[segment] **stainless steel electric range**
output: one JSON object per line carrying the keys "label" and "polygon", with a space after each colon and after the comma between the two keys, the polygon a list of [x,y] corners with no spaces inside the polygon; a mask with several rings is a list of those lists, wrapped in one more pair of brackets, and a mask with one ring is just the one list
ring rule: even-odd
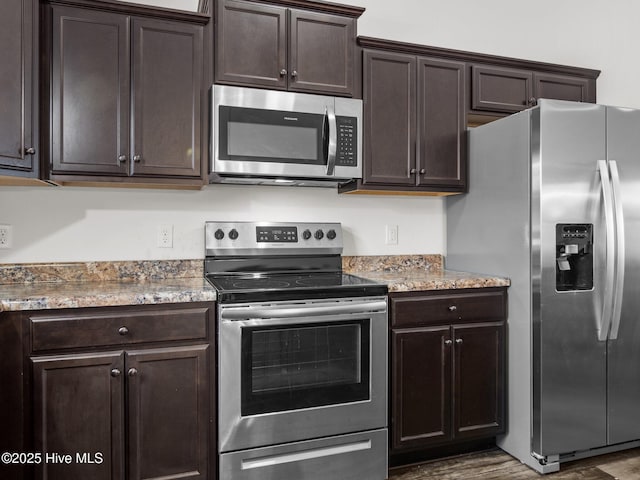
{"label": "stainless steel electric range", "polygon": [[220,478],[227,480],[362,480],[386,479],[387,473],[387,286],[341,272],[342,232],[340,223],[206,222],[205,227],[205,275],[218,292],[218,451],[220,455]]}

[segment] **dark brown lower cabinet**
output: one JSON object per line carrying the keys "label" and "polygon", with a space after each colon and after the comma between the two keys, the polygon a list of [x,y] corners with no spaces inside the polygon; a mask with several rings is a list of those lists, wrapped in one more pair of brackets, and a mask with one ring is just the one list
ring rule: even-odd
{"label": "dark brown lower cabinet", "polygon": [[85,309],[38,312],[25,316],[31,338],[31,364],[33,439],[33,451],[41,452],[42,460],[33,466],[34,478],[56,480],[90,479],[94,480],[191,479],[215,479],[216,474],[214,446],[212,377],[213,353],[208,337],[213,335],[213,304],[186,304],[164,307],[111,307],[107,309]]}
{"label": "dark brown lower cabinet", "polygon": [[390,298],[391,328],[390,337],[390,449],[392,455],[444,447],[492,437],[505,431],[505,348],[506,292],[501,288],[488,288],[450,291],[401,293],[391,293]]}

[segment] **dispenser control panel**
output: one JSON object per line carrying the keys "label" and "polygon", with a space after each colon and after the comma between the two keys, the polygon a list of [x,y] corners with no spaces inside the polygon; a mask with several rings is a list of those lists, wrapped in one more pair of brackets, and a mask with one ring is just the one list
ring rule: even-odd
{"label": "dispenser control panel", "polygon": [[593,286],[593,224],[556,224],[556,291],[592,290]]}

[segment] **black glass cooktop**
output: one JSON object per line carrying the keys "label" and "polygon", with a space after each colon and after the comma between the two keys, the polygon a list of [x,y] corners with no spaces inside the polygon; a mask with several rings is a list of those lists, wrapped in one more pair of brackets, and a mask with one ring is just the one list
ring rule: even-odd
{"label": "black glass cooktop", "polygon": [[348,274],[332,272],[333,273],[293,273],[271,274],[235,274],[231,275],[217,274],[211,274],[206,277],[218,292],[218,301],[222,302],[287,300],[356,296],[383,295],[387,294],[387,286],[371,280]]}

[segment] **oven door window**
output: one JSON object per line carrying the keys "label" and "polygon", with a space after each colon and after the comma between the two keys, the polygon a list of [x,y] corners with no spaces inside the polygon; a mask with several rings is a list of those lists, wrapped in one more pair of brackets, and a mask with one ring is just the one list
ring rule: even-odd
{"label": "oven door window", "polygon": [[304,113],[223,106],[219,106],[219,156],[221,160],[266,162],[326,165],[325,154],[325,115],[319,114]]}
{"label": "oven door window", "polygon": [[370,345],[369,319],[364,320],[270,327],[248,327],[242,329],[242,399],[241,412],[243,416],[367,400],[370,395],[369,379]]}

